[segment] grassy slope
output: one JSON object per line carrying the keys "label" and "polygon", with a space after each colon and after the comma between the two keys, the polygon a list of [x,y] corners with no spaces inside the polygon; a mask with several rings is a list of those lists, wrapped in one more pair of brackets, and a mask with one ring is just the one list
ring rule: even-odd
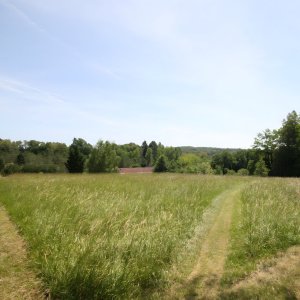
{"label": "grassy slope", "polygon": [[32,260],[54,297],[74,299],[87,298],[127,298],[142,297],[145,292],[163,285],[168,270],[184,252],[187,241],[193,237],[195,228],[201,219],[204,209],[208,207],[215,196],[232,185],[235,180],[231,178],[175,175],[137,175],[123,176],[115,175],[72,176],[68,175],[50,176],[16,176],[3,180],[0,185],[0,201],[4,204],[28,243]]}
{"label": "grassy slope", "polygon": [[[297,247],[295,251],[298,260],[298,264],[294,264],[292,259],[288,259],[284,256],[289,256],[289,252],[279,254],[277,259],[276,253],[287,250],[291,246],[300,244],[300,183],[299,179],[275,179],[265,178],[253,183],[244,190],[241,195],[240,204],[236,206],[231,233],[231,250],[226,263],[226,272],[223,278],[223,285],[224,293],[220,295],[222,299],[272,299],[295,299],[300,287],[296,287],[300,274],[300,264],[299,266],[300,252]],[[273,272],[269,268],[275,265],[274,270],[279,270],[276,275],[265,280],[255,280],[254,278],[265,272],[269,274]],[[280,268],[276,267],[279,258],[283,255],[285,258],[286,266]],[[243,281],[251,283],[246,285]],[[253,280],[249,281],[249,275]]]}
{"label": "grassy slope", "polygon": [[[196,176],[192,175],[155,175],[141,175],[56,176],[16,176],[3,179],[0,183],[0,200],[6,207],[28,243],[32,260],[37,271],[41,273],[43,280],[51,290],[52,296],[71,299],[96,298],[148,298],[151,290],[164,287],[174,267],[188,274],[193,268],[190,262],[197,261],[195,254],[201,243],[203,228],[213,225],[211,218],[217,213],[221,203],[211,206],[212,199],[219,199],[215,196],[243,182],[249,183],[241,193],[241,199],[236,198],[233,215],[230,250],[225,266],[225,270],[219,295],[220,299],[296,299],[300,294],[300,247],[289,247],[300,244],[300,188],[299,179],[261,179],[254,181],[249,178]],[[274,256],[279,251],[284,251],[289,248],[287,252]],[[213,207],[211,217],[206,215]],[[204,212],[204,220],[205,224],[200,223]]]}

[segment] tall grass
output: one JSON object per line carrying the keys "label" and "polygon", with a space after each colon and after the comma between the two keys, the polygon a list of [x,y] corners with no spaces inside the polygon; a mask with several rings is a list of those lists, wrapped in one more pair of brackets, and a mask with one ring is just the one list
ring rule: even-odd
{"label": "tall grass", "polygon": [[234,179],[221,177],[174,175],[113,175],[54,175],[17,176],[2,179],[0,183],[0,200],[5,206],[27,242],[31,259],[43,280],[46,288],[50,289],[53,298],[72,299],[107,299],[142,298],[149,294],[153,288],[163,286],[169,268],[183,252],[186,242],[194,235],[194,230],[201,220],[204,209],[210,205],[212,199],[222,191],[232,185]]}
{"label": "tall grass", "polygon": [[240,206],[236,206],[232,231],[231,251],[227,261],[227,270],[224,278],[224,282],[230,283],[244,276],[255,268],[257,263],[260,259],[272,256],[277,252],[288,248],[291,246],[300,244],[300,179],[293,179],[267,178],[252,183],[244,188],[241,194],[241,199]]}

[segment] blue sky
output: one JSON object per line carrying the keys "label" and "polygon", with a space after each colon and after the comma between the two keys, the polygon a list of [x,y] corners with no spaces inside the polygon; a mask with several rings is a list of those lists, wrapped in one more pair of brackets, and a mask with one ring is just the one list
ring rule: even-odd
{"label": "blue sky", "polygon": [[127,0],[93,1],[59,0],[0,0],[0,137],[15,140],[31,139],[71,143],[73,137],[81,137],[94,144],[100,139],[110,140],[120,144],[130,142],[141,144],[143,140],[155,140],[167,145],[179,146],[184,145],[246,148],[251,146],[257,133],[267,128],[279,128],[284,117],[293,110],[299,111],[300,99],[300,5],[300,1],[216,0]]}

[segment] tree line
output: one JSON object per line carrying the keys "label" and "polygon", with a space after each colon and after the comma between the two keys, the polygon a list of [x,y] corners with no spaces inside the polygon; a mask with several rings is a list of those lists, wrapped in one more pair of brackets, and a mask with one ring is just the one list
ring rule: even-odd
{"label": "tree line", "polygon": [[4,175],[19,172],[27,173],[38,172],[48,173],[61,172],[79,173],[86,172],[92,173],[105,172],[117,172],[119,168],[142,167],[151,166],[158,172],[169,172],[238,175],[277,176],[300,176],[300,117],[294,110],[283,120],[281,128],[274,130],[267,129],[257,135],[252,148],[243,150],[229,149],[221,151],[215,150],[212,155],[202,150],[197,152],[193,147],[189,153],[186,146],[183,152],[180,147],[167,147],[152,140],[149,144],[145,141],[140,145],[133,143],[121,145],[107,141],[100,140],[94,147],[82,138],[74,138],[70,147],[63,143],[50,142],[46,143],[34,140],[26,141],[13,141],[0,139],[0,172]]}
{"label": "tree line", "polygon": [[300,177],[300,116],[294,110],[283,120],[281,128],[272,130],[267,129],[257,135],[254,141],[252,149],[246,150],[242,150],[231,153],[227,151],[224,151],[213,156],[212,161],[212,166],[217,172],[225,174],[233,174],[236,172],[242,172],[251,175],[269,176],[292,177]]}

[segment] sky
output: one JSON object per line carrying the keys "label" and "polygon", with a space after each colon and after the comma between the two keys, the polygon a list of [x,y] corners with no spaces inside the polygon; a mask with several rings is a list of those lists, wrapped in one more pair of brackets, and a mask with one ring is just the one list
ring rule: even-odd
{"label": "sky", "polygon": [[267,128],[278,129],[286,115],[293,110],[300,111],[300,32],[300,1],[255,0],[84,0],[0,0],[0,139],[54,141],[70,144],[74,137],[83,138],[93,145],[100,139],[122,144],[132,142],[140,144],[145,140],[149,142],[153,140],[169,146],[201,146],[247,148],[252,146],[255,136]]}

